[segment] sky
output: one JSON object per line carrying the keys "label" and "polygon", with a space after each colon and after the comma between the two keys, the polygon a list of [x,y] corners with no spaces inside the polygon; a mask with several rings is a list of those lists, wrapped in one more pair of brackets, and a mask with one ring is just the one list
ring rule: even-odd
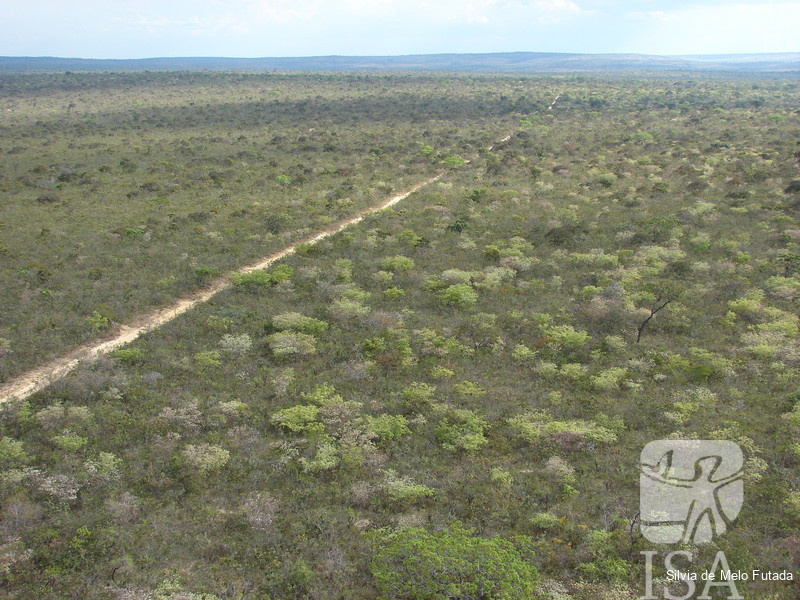
{"label": "sky", "polygon": [[264,57],[338,55],[398,55],[407,54],[526,51],[531,52],[626,53],[673,55],[781,52],[800,52],[800,1],[771,0],[233,0],[0,0],[0,56],[52,56],[86,58],[133,58],[191,56]]}

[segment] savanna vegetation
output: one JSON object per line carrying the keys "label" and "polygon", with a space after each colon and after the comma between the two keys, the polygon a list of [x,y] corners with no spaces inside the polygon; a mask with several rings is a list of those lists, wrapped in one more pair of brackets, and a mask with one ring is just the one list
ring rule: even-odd
{"label": "savanna vegetation", "polygon": [[[28,400],[3,405],[0,450],[2,501],[0,579],[9,598],[217,599],[304,598],[626,600],[643,595],[643,551],[654,547],[639,534],[638,457],[647,442],[665,438],[733,440],[745,450],[745,504],[729,531],[708,545],[691,547],[698,570],[723,549],[733,568],[794,572],[794,582],[747,582],[738,587],[747,600],[791,600],[800,574],[800,348],[798,344],[800,165],[797,81],[558,77],[156,75],[77,75],[6,78],[4,103],[16,107],[4,124],[2,241],[5,359],[11,373],[43,357],[27,345],[55,334],[34,324],[65,318],[64,335],[49,344],[48,353],[96,333],[86,319],[116,320],[196,285],[200,266],[224,271],[444,167],[447,175],[400,203],[259,273],[235,280],[232,288],[133,344],[77,371]],[[63,155],[78,177],[60,183]],[[69,109],[70,97],[98,101]],[[273,232],[271,217],[286,214]],[[230,173],[216,183],[210,171]],[[513,130],[509,140],[484,149]]]}
{"label": "savanna vegetation", "polygon": [[0,382],[24,370],[209,282],[222,273],[251,262],[378,201],[486,146],[510,129],[511,97],[519,86],[514,80],[477,83],[451,78],[213,74],[192,73],[68,74],[0,77],[0,190],[4,194],[0,227],[0,284],[3,294],[0,334],[5,350],[0,362]]}

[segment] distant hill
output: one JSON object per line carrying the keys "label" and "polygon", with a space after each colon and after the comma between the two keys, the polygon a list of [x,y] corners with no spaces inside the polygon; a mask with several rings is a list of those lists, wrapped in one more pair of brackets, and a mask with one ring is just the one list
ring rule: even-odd
{"label": "distant hill", "polygon": [[588,54],[514,52],[510,53],[409,55],[403,56],[340,56],[261,58],[188,57],[135,59],[84,59],[45,57],[0,57],[0,73],[80,71],[209,70],[264,71],[389,71],[393,70],[516,73],[639,71],[698,71],[774,73],[800,72],[800,53],[720,55],[665,56],[632,54]]}

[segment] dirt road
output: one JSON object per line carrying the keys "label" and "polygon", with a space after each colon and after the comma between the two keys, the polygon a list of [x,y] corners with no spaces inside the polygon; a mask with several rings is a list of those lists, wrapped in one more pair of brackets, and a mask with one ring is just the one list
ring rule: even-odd
{"label": "dirt road", "polygon": [[[128,344],[143,334],[169,322],[199,304],[207,301],[218,293],[231,287],[231,275],[265,269],[277,261],[294,253],[299,244],[314,244],[361,221],[368,215],[395,205],[416,191],[440,179],[445,173],[440,172],[407,190],[312,235],[288,246],[279,251],[217,279],[205,288],[194,292],[170,305],[141,316],[127,325],[120,325],[108,336],[88,342],[60,357],[50,361],[20,375],[0,386],[0,404],[16,399],[23,400],[48,386],[69,373],[82,363],[89,362]],[[486,150],[492,150],[495,145],[508,141],[512,137],[511,133]]]}

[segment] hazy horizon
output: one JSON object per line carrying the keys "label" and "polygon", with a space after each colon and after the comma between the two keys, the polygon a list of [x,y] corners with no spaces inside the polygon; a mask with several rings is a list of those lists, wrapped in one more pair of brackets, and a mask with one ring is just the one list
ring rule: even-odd
{"label": "hazy horizon", "polygon": [[670,56],[798,52],[796,32],[800,27],[800,1],[673,0],[474,0],[460,3],[453,0],[342,0],[334,3],[317,0],[207,0],[192,2],[186,0],[125,2],[86,0],[74,6],[51,0],[5,1],[0,55],[102,59],[128,59],[174,57],[224,57],[241,58],[343,56],[400,56],[426,54],[473,54],[517,52],[596,54],[637,54]]}

